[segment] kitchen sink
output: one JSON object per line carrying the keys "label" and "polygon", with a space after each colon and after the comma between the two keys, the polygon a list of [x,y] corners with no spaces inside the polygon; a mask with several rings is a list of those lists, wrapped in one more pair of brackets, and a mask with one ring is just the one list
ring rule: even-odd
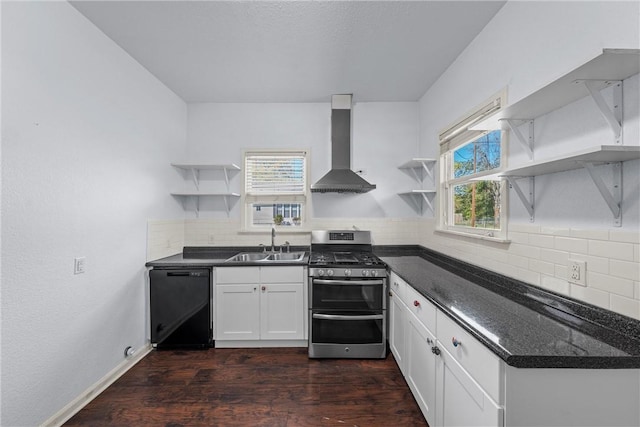
{"label": "kitchen sink", "polygon": [[306,252],[267,253],[269,252],[241,252],[227,259],[225,262],[258,262],[262,263],[281,262],[292,262],[303,261]]}
{"label": "kitchen sink", "polygon": [[289,253],[272,253],[267,257],[266,261],[300,261],[304,258],[305,252],[291,252]]}
{"label": "kitchen sink", "polygon": [[265,253],[248,252],[246,253],[239,253],[226,260],[225,262],[252,262],[266,260],[269,254]]}

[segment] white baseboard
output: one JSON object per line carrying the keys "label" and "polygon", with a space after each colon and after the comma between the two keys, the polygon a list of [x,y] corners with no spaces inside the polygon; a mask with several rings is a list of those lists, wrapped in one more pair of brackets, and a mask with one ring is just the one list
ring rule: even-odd
{"label": "white baseboard", "polygon": [[308,347],[308,340],[215,340],[215,348],[264,348],[287,347]]}
{"label": "white baseboard", "polygon": [[151,344],[146,345],[137,350],[133,357],[126,359],[94,384],[88,388],[76,398],[40,425],[46,427],[57,427],[61,426],[112,384],[119,378],[148,354],[152,349]]}

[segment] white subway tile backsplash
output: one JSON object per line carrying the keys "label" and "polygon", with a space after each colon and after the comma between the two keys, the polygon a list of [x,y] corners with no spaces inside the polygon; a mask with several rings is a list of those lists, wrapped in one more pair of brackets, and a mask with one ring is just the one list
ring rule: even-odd
{"label": "white subway tile backsplash", "polygon": [[553,276],[555,272],[554,265],[553,263],[537,260],[529,260],[529,269],[536,272],[541,273],[548,275]]}
{"label": "white subway tile backsplash", "polygon": [[[640,316],[636,305],[640,303],[640,234],[631,231],[577,229],[541,226],[526,223],[509,225],[510,244],[501,244],[435,232],[436,220],[428,218],[319,218],[312,220],[308,229],[349,229],[354,225],[364,230],[371,230],[375,245],[419,244],[445,254],[513,278],[557,292],[627,315]],[[213,219],[153,220],[148,221],[148,244],[147,259],[151,260],[179,253],[183,246],[251,246],[270,241],[268,233],[241,233],[241,220],[234,218],[211,218]],[[587,261],[587,287],[569,284],[567,263],[569,258]],[[287,233],[283,231],[277,234],[276,244],[288,241],[293,245],[309,245],[309,233]]]}
{"label": "white subway tile backsplash", "polygon": [[615,230],[609,230],[609,240],[619,242],[640,244],[640,232],[619,231]]}
{"label": "white subway tile backsplash", "polygon": [[512,243],[509,248],[510,253],[530,258],[536,259],[540,259],[540,248],[528,246],[529,245],[516,244]]}
{"label": "white subway tile backsplash", "polygon": [[555,237],[555,243],[554,247],[558,250],[570,252],[588,254],[588,241],[583,239],[578,238],[560,237]]}
{"label": "white subway tile backsplash", "polygon": [[549,290],[566,295],[569,295],[569,284],[567,280],[560,279],[558,278],[545,275],[541,275],[541,281],[540,286]]}
{"label": "white subway tile backsplash", "polygon": [[569,258],[569,254],[568,252],[551,249],[540,249],[540,260],[557,264],[566,264]]}
{"label": "white subway tile backsplash", "polygon": [[581,229],[570,229],[570,233],[571,237],[586,239],[599,240],[609,240],[609,230]]}
{"label": "white subway tile backsplash", "polygon": [[609,274],[609,259],[607,258],[593,256],[589,255],[579,254],[575,254],[571,253],[568,258],[583,261],[587,263],[586,267],[588,271],[596,272],[604,274]]}
{"label": "white subway tile backsplash", "polygon": [[528,233],[518,232],[514,232],[510,231],[509,234],[509,240],[514,243],[524,244],[528,244],[529,242],[529,235]]}
{"label": "white subway tile backsplash", "polygon": [[583,287],[579,285],[570,284],[570,296],[580,300],[603,308],[608,309],[610,308],[610,293],[587,287]]}
{"label": "white subway tile backsplash", "polygon": [[538,234],[529,234],[529,244],[533,246],[544,248],[554,248],[555,240],[553,236]]}
{"label": "white subway tile backsplash", "polygon": [[566,280],[568,277],[568,265],[562,265],[556,264],[555,267],[554,272],[554,276],[562,280]]}
{"label": "white subway tile backsplash", "polygon": [[608,275],[587,271],[587,286],[609,292],[609,293],[616,294],[632,298],[634,297],[634,288],[633,281]]}
{"label": "white subway tile backsplash", "polygon": [[527,269],[528,267],[529,259],[525,257],[517,255],[512,254],[508,254],[508,264],[515,267]]}
{"label": "white subway tile backsplash", "polygon": [[611,310],[615,311],[619,313],[635,319],[640,319],[640,301],[633,299],[627,298],[613,294],[611,294],[610,305]]}
{"label": "white subway tile backsplash", "polygon": [[551,227],[547,226],[542,226],[539,233],[548,235],[559,236],[570,237],[571,235],[571,230],[566,228]]}
{"label": "white subway tile backsplash", "polygon": [[[631,261],[634,259],[634,249],[633,244],[607,241],[589,240],[588,243],[588,254],[603,257]],[[578,252],[583,252],[579,251],[575,251]]]}
{"label": "white subway tile backsplash", "polygon": [[610,273],[612,276],[629,279],[631,280],[640,281],[640,264],[636,262],[632,261],[623,261],[612,259],[610,262]]}

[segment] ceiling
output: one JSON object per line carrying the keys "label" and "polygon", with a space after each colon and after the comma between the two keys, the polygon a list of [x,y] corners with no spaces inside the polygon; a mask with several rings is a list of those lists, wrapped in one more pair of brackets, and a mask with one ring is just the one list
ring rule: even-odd
{"label": "ceiling", "polygon": [[328,102],[332,93],[354,93],[354,101],[417,101],[503,6],[505,1],[148,1],[71,1],[73,6],[168,87],[188,103],[205,102]]}

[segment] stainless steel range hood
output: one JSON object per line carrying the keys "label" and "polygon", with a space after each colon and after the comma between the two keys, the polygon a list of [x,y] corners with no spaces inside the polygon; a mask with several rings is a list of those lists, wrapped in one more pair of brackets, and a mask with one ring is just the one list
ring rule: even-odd
{"label": "stainless steel range hood", "polygon": [[351,107],[352,95],[332,95],[331,126],[332,167],[330,171],[321,178],[321,179],[311,186],[311,191],[325,193],[329,192],[350,193],[364,193],[376,188],[376,185],[371,184],[350,169],[351,143]]}

